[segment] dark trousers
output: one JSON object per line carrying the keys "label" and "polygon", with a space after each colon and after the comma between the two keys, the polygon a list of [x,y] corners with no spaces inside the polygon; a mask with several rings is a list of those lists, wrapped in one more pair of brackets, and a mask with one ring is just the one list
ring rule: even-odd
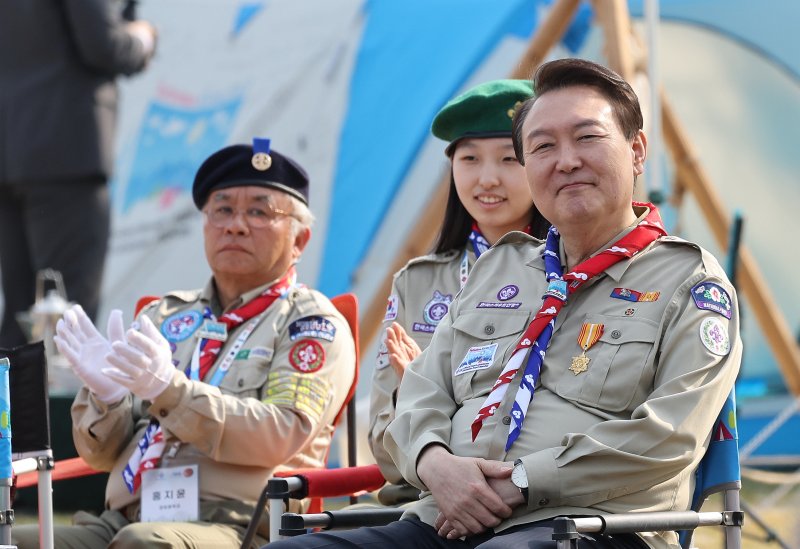
{"label": "dark trousers", "polygon": [[[304,535],[268,544],[268,549],[329,548],[339,547],[343,548],[406,549],[411,548],[428,549],[556,549],[556,542],[552,541],[553,521],[540,521],[508,529],[496,535],[488,534],[476,536],[462,540],[449,540],[440,537],[432,527],[418,520],[413,519],[396,521],[386,526],[358,528],[354,530],[328,531]],[[578,544],[579,549],[647,549],[647,545],[636,534],[626,534],[611,536],[605,536],[594,534],[582,534]]]}
{"label": "dark trousers", "polygon": [[104,264],[107,250],[110,224],[110,205],[108,187],[101,176],[76,180],[20,183],[0,183],[0,270],[4,302],[2,324],[0,328],[0,347],[12,347],[26,343],[26,337],[16,321],[16,313],[29,310],[35,298],[37,272],[48,267],[62,273],[68,300],[81,304],[92,319],[98,309]]}

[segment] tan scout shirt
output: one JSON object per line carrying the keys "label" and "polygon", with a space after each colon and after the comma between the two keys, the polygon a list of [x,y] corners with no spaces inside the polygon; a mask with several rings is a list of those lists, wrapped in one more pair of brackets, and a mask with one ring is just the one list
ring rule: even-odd
{"label": "tan scout shirt", "polygon": [[[424,490],[415,467],[420,454],[429,444],[440,443],[454,454],[510,462],[522,458],[529,482],[529,504],[518,508],[496,530],[564,514],[588,514],[639,511],[686,510],[690,504],[695,469],[706,448],[714,421],[733,385],[742,358],[736,295],[717,261],[700,247],[675,237],[663,237],[634,258],[615,264],[572,296],[559,314],[522,432],[508,453],[504,452],[511,408],[521,373],[516,376],[494,416],[487,419],[475,442],[471,440],[470,425],[540,304],[547,287],[541,255],[544,246],[522,233],[509,233],[477,262],[464,289],[451,305],[449,315],[439,324],[430,346],[406,371],[399,391],[396,418],[388,429],[383,443],[405,479]],[[730,320],[716,312],[698,307],[689,292],[701,282],[711,282],[724,288],[730,298]],[[573,357],[581,354],[577,339],[583,323],[602,323],[605,329],[600,340],[588,350],[589,370],[576,376],[569,369]],[[711,324],[728,333],[729,351],[721,345],[714,354],[702,341],[703,329]],[[410,511],[431,525],[438,511],[430,493]],[[659,293],[656,300],[636,302],[611,297],[616,288]],[[675,534],[670,532],[645,536],[651,547],[678,547]],[[481,369],[469,367],[468,357],[480,353],[493,359]],[[518,294],[504,302],[497,294],[508,285],[518,286]],[[506,306],[519,308],[491,308],[499,302]]]}
{"label": "tan scout shirt", "polygon": [[[211,282],[204,290],[172,292],[143,311],[164,331],[164,324],[172,325],[173,358],[180,361],[169,387],[151,403],[129,396],[110,407],[93,398],[84,387],[72,405],[73,435],[78,453],[93,467],[111,472],[106,491],[106,506],[116,510],[138,501],[140,494],[130,495],[120,475],[151,417],[157,418],[165,432],[166,448],[161,465],[199,464],[200,500],[255,501],[275,469],[323,466],[332,433],[332,421],[340,409],[354,378],[355,348],[348,325],[329,300],[316,291],[302,287],[292,288],[286,296],[275,301],[241,348],[219,387],[188,379],[183,373],[198,341],[195,334],[206,306],[219,317],[222,313]],[[324,360],[306,366],[295,358],[298,367],[292,365],[291,351],[309,339],[324,350]],[[219,355],[223,358],[248,321],[231,331]],[[264,291],[266,285],[242,295],[228,310],[234,309]],[[222,360],[217,361],[205,379],[210,380]],[[169,455],[178,442],[177,453]]]}
{"label": "tan scout shirt", "polygon": [[[401,380],[389,365],[388,352],[385,344],[386,330],[393,322],[399,323],[423,350],[428,346],[436,326],[446,313],[453,299],[460,290],[460,271],[464,250],[423,256],[410,260],[394,277],[385,317],[383,334],[373,376],[370,403],[370,426],[368,441],[373,454],[385,478],[392,483],[402,483],[402,477],[383,446],[384,432],[394,418],[396,393]],[[467,250],[468,266],[471,270],[477,258],[469,245]]]}

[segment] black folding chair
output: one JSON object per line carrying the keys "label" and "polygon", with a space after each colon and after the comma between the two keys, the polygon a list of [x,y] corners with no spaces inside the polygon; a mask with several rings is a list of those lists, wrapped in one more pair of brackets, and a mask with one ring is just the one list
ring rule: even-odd
{"label": "black folding chair", "polygon": [[40,341],[9,349],[0,348],[0,357],[6,358],[10,361],[9,382],[12,436],[11,442],[14,476],[31,471],[38,471],[38,517],[40,548],[45,549],[54,548],[53,530],[52,470],[53,466],[53,455],[51,447],[47,368],[43,341]]}

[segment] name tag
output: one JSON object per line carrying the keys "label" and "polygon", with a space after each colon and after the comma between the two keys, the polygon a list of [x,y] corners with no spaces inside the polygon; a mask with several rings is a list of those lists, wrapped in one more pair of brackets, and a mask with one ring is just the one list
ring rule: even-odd
{"label": "name tag", "polygon": [[142,477],[141,508],[141,522],[189,522],[198,520],[199,511],[199,496],[198,465],[193,465],[159,468],[143,472]]}
{"label": "name tag", "polygon": [[455,371],[453,375],[458,376],[473,371],[487,368],[492,365],[498,346],[497,342],[489,345],[471,347],[468,351]]}

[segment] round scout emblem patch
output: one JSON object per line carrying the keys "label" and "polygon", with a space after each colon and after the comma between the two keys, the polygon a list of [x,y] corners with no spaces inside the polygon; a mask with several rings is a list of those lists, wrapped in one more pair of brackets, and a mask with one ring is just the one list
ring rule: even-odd
{"label": "round scout emblem patch", "polygon": [[196,311],[191,310],[177,313],[170,316],[161,324],[161,331],[165,338],[170,342],[177,342],[185,340],[190,336],[199,328],[202,317],[200,313]]}
{"label": "round scout emblem patch", "polygon": [[452,301],[452,295],[447,294],[443,294],[435,290],[433,297],[425,306],[423,312],[423,318],[427,324],[435,326],[442,320],[449,310],[449,305]]}
{"label": "round scout emblem patch", "polygon": [[511,299],[517,295],[520,289],[515,285],[507,285],[500,289],[497,294],[497,299],[501,301],[507,301]]}
{"label": "round scout emblem patch", "polygon": [[324,363],[325,357],[325,353],[323,348],[320,343],[311,339],[303,339],[294,345],[289,352],[289,361],[293,368],[303,373],[311,373],[320,369]]}
{"label": "round scout emblem patch", "polygon": [[726,327],[720,319],[714,317],[705,319],[701,322],[700,329],[700,337],[703,344],[709,351],[717,355],[723,356],[728,354],[730,349],[730,341]]}

